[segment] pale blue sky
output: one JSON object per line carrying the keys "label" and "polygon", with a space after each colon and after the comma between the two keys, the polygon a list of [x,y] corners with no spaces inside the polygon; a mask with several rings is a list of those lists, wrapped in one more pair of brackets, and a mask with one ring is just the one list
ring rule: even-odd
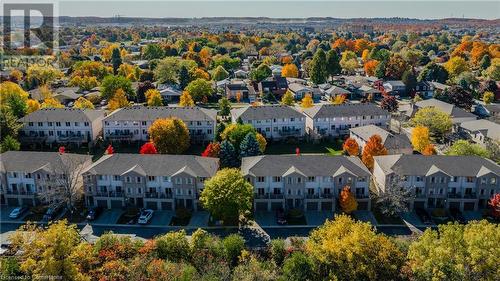
{"label": "pale blue sky", "polygon": [[65,16],[91,16],[110,17],[117,15],[136,17],[220,17],[258,17],[287,18],[294,17],[298,18],[313,17],[355,18],[392,17],[402,17],[424,19],[430,19],[456,17],[494,19],[500,18],[500,1],[461,1],[443,0],[439,1],[419,0],[378,1],[374,0],[352,1],[325,0],[321,1],[291,1],[281,0],[267,1],[261,0],[253,1],[237,0],[215,1],[206,0],[190,1],[151,0],[147,1],[113,0],[102,1],[72,0],[59,0],[59,14]]}

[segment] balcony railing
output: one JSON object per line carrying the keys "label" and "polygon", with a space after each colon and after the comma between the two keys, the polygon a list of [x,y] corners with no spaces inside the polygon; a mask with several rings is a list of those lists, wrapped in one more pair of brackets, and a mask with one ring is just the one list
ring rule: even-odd
{"label": "balcony railing", "polygon": [[11,190],[7,190],[6,193],[6,194],[11,195],[35,195],[36,193],[37,192],[29,191],[21,191],[17,190],[15,191]]}
{"label": "balcony railing", "polygon": [[134,135],[133,134],[129,132],[130,133],[111,133],[107,135],[108,140],[109,139],[116,140],[125,140],[132,139]]}
{"label": "balcony railing", "polygon": [[85,136],[83,135],[61,135],[57,137],[59,141],[83,141]]}
{"label": "balcony railing", "polygon": [[299,136],[301,132],[301,130],[299,129],[291,129],[287,130],[279,130],[279,134],[282,136]]}
{"label": "balcony railing", "polygon": [[308,199],[318,199],[320,198],[319,195],[320,194],[306,194],[305,198]]}
{"label": "balcony railing", "polygon": [[458,198],[456,199],[462,198],[462,194],[460,193],[448,193],[448,198]]}
{"label": "balcony railing", "polygon": [[124,197],[124,192],[108,191],[110,192],[93,192],[92,195],[98,197]]}
{"label": "balcony railing", "polygon": [[270,197],[268,198],[273,199],[282,199],[284,198],[284,194],[270,194]]}
{"label": "balcony railing", "polygon": [[333,194],[331,193],[322,193],[321,196],[321,198],[333,198]]}
{"label": "balcony railing", "polygon": [[464,194],[463,198],[466,199],[475,199],[477,198],[477,194],[475,193],[472,193],[468,194]]}
{"label": "balcony railing", "polygon": [[158,192],[146,192],[145,195],[146,198],[164,199],[169,199],[173,197],[174,196],[170,193]]}
{"label": "balcony railing", "polygon": [[20,134],[19,137],[20,141],[25,143],[38,142],[44,142],[47,138],[48,137],[44,135],[34,134],[28,134],[30,135]]}
{"label": "balcony railing", "polygon": [[355,197],[359,199],[362,199],[369,198],[369,195],[365,194],[355,194]]}

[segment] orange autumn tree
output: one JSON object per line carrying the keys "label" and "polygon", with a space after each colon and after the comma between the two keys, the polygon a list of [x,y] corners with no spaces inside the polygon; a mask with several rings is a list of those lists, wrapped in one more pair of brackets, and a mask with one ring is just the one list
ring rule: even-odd
{"label": "orange autumn tree", "polygon": [[379,63],[379,61],[375,60],[369,60],[365,63],[364,64],[364,68],[366,75],[370,76],[374,76],[375,75],[375,71]]}
{"label": "orange autumn tree", "polygon": [[384,146],[382,142],[382,138],[378,135],[372,135],[367,142],[364,147],[362,154],[362,161],[366,166],[368,168],[373,171],[374,160],[373,156],[387,155],[387,150]]}
{"label": "orange autumn tree", "polygon": [[346,153],[351,156],[357,156],[359,153],[359,146],[355,139],[351,138],[347,138],[344,143],[343,145],[343,149],[344,153]]}
{"label": "orange autumn tree", "polygon": [[340,206],[343,212],[349,214],[356,210],[357,210],[358,203],[357,202],[353,194],[352,194],[350,186],[345,186],[342,190],[340,194],[339,199]]}
{"label": "orange autumn tree", "polygon": [[286,64],[282,69],[282,73],[281,73],[283,77],[292,78],[297,78],[299,73],[297,66],[294,64]]}
{"label": "orange autumn tree", "polygon": [[437,152],[434,145],[433,144],[429,144],[421,151],[422,155],[426,155],[427,156],[432,155],[436,155],[437,153]]}

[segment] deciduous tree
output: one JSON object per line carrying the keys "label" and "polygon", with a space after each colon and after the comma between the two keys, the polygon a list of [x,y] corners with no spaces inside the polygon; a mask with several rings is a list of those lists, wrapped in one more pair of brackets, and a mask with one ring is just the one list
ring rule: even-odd
{"label": "deciduous tree", "polygon": [[212,71],[212,79],[215,81],[220,81],[225,79],[230,76],[229,75],[228,71],[225,70],[223,66],[219,65]]}
{"label": "deciduous tree", "polygon": [[301,102],[301,107],[305,109],[305,108],[309,108],[314,106],[314,102],[312,98],[311,94],[305,94],[305,95]]}
{"label": "deciduous tree", "polygon": [[290,106],[294,104],[294,102],[295,102],[293,93],[288,89],[287,90],[283,96],[282,97],[281,102],[282,104]]}
{"label": "deciduous tree", "polygon": [[364,63],[364,68],[366,75],[371,76],[375,76],[375,71],[379,63],[379,61],[375,60],[369,60]]}
{"label": "deciduous tree", "polygon": [[494,218],[499,219],[500,217],[500,193],[497,193],[493,195],[488,202],[489,207],[490,205],[491,210],[491,214]]}
{"label": "deciduous tree", "polygon": [[133,89],[132,90],[132,85],[130,80],[122,76],[118,76],[108,75],[103,80],[101,86],[101,96],[105,99],[111,99],[115,94],[118,89],[121,89],[127,97],[128,99],[133,100],[135,97],[135,93]]}
{"label": "deciduous tree", "polygon": [[411,140],[414,150],[421,152],[430,144],[430,139],[429,130],[427,127],[421,126],[416,126],[416,127],[412,129],[412,135]]}
{"label": "deciduous tree", "polygon": [[371,170],[373,170],[374,160],[373,156],[387,155],[387,150],[383,145],[381,137],[378,135],[372,135],[368,140],[363,149],[362,154],[362,162]]}
{"label": "deciduous tree", "polygon": [[185,89],[192,96],[195,101],[199,101],[203,100],[204,97],[209,97],[212,95],[213,91],[211,82],[208,81],[204,79],[199,78],[189,83]]}
{"label": "deciduous tree", "polygon": [[344,153],[346,153],[350,156],[358,156],[359,154],[359,146],[355,139],[351,138],[348,138],[344,141],[343,148]]}
{"label": "deciduous tree", "polygon": [[153,142],[148,142],[144,144],[143,144],[140,149],[139,153],[142,154],[156,154],[158,153],[156,148]]}
{"label": "deciduous tree", "polygon": [[40,109],[41,105],[38,101],[39,100],[29,99],[27,101],[27,114],[31,113]]}
{"label": "deciduous tree", "polygon": [[444,66],[448,72],[450,76],[455,77],[462,73],[463,72],[470,70],[469,69],[467,62],[461,57],[453,57],[445,63]]}
{"label": "deciduous tree", "polygon": [[434,145],[433,144],[429,144],[422,150],[421,154],[427,156],[432,155],[436,155],[437,153],[437,152]]}
{"label": "deciduous tree", "polygon": [[470,222],[466,225],[454,224],[443,224],[439,225],[437,231],[429,228],[414,242],[410,245],[408,253],[408,263],[416,280],[496,280],[500,272],[498,265],[498,257],[500,253],[498,246],[500,243],[500,226],[483,220]]}
{"label": "deciduous tree", "polygon": [[489,157],[489,154],[487,150],[479,145],[471,143],[466,140],[457,140],[452,144],[446,152],[447,155],[453,155],[466,156],[473,155],[483,157]]}
{"label": "deciduous tree", "polygon": [[[316,280],[396,280],[400,279],[400,270],[404,263],[405,257],[397,245],[393,243],[391,239],[381,234],[377,234],[369,223],[355,221],[355,220],[346,215],[337,215],[334,220],[329,220],[322,226],[312,231],[310,237],[306,243],[307,252],[312,256],[317,271],[320,275]],[[352,245],[364,245],[359,247]]]}
{"label": "deciduous tree", "polygon": [[345,186],[342,190],[340,194],[339,199],[340,206],[343,212],[349,214],[357,210],[358,203],[357,203],[356,199],[352,193],[351,191],[351,187],[349,186]]}
{"label": "deciduous tree", "polygon": [[200,196],[200,200],[204,207],[210,212],[212,216],[218,219],[222,219],[226,223],[231,223],[238,219],[239,216],[251,211],[252,207],[253,193],[253,186],[243,177],[238,169],[223,169],[215,173],[217,174],[210,179],[205,181],[204,188]]}
{"label": "deciduous tree", "polygon": [[415,192],[413,187],[406,187],[401,183],[405,182],[399,177],[395,177],[388,181],[383,190],[379,190],[374,200],[378,208],[383,215],[390,217],[397,217],[401,214],[409,211],[409,207],[415,196]]}
{"label": "deciduous tree", "polygon": [[147,105],[150,106],[162,106],[163,104],[162,96],[161,95],[159,91],[155,89],[149,89],[145,94],[147,101]]}
{"label": "deciduous tree", "polygon": [[64,104],[63,106],[59,101],[52,97],[47,97],[49,98],[45,98],[40,107],[43,108],[64,108]]}
{"label": "deciduous tree", "polygon": [[108,105],[108,109],[111,110],[116,110],[116,109],[130,106],[130,104],[123,90],[122,89],[118,89],[113,97],[109,100]]}
{"label": "deciduous tree", "polygon": [[84,109],[94,109],[94,105],[90,101],[83,97],[79,97],[75,102],[73,107],[75,108]]}
{"label": "deciduous tree", "polygon": [[182,95],[180,96],[180,100],[179,105],[182,107],[190,107],[195,105],[195,104],[191,96],[188,91],[183,91]]}
{"label": "deciduous tree", "polygon": [[390,112],[396,112],[398,109],[398,103],[397,99],[393,96],[385,95],[380,104],[380,106],[381,108]]}
{"label": "deciduous tree", "polygon": [[0,106],[2,113],[9,111],[15,116],[19,118],[23,117],[26,113],[28,108],[27,107],[28,93],[23,90],[18,84],[9,81],[5,81],[7,82],[0,83]]}
{"label": "deciduous tree", "polygon": [[217,158],[219,157],[219,153],[221,149],[220,144],[216,142],[210,142],[202,153],[201,156],[206,157],[212,157]]}
{"label": "deciduous tree", "polygon": [[299,73],[298,69],[296,65],[289,63],[291,64],[286,64],[282,69],[282,74],[281,72],[282,77],[293,78],[297,78],[299,74]]}
{"label": "deciduous tree", "polygon": [[428,127],[431,137],[436,138],[441,138],[446,134],[451,131],[452,125],[451,119],[449,115],[436,108],[432,107],[420,108],[415,115],[411,120],[411,124],[414,126],[419,126]]}
{"label": "deciduous tree", "polygon": [[148,130],[151,140],[154,144],[158,152],[162,154],[180,154],[189,148],[190,142],[190,138],[189,131],[185,123],[181,119],[174,117],[170,118],[160,119],[155,120]]}

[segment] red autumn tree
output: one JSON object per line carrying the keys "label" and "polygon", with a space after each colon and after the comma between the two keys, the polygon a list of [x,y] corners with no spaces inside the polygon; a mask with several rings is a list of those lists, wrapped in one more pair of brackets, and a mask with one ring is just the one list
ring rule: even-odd
{"label": "red autumn tree", "polygon": [[499,219],[500,219],[500,193],[497,193],[493,195],[493,197],[489,200],[488,204],[490,205],[491,209],[491,213],[494,218]]}
{"label": "red autumn tree", "polygon": [[380,105],[381,108],[386,110],[390,112],[394,112],[397,111],[398,107],[398,103],[395,97],[386,95],[381,102]]}
{"label": "red autumn tree", "polygon": [[219,156],[220,148],[220,144],[216,142],[212,142],[214,143],[209,143],[206,148],[202,153],[201,156],[204,157],[215,157],[215,158]]}
{"label": "red autumn tree", "polygon": [[141,146],[139,153],[142,154],[157,154],[157,150],[153,142],[148,142]]}
{"label": "red autumn tree", "polygon": [[105,154],[111,155],[114,154],[114,149],[111,145],[110,143],[106,149]]}
{"label": "red autumn tree", "polygon": [[355,139],[351,138],[347,138],[344,143],[343,146],[343,151],[348,153],[351,156],[357,156],[359,153],[359,146]]}
{"label": "red autumn tree", "polygon": [[60,146],[58,150],[58,151],[60,154],[64,154],[65,152],[65,147],[64,146]]}
{"label": "red autumn tree", "polygon": [[355,198],[350,189],[350,186],[345,186],[342,190],[340,194],[339,199],[340,206],[343,212],[349,214],[356,210],[358,205],[358,204]]}
{"label": "red autumn tree", "polygon": [[365,145],[362,154],[362,162],[371,170],[373,170],[374,160],[373,156],[386,155],[387,155],[387,150],[384,146],[382,142],[382,138],[378,135],[374,135],[369,138],[369,139]]}

